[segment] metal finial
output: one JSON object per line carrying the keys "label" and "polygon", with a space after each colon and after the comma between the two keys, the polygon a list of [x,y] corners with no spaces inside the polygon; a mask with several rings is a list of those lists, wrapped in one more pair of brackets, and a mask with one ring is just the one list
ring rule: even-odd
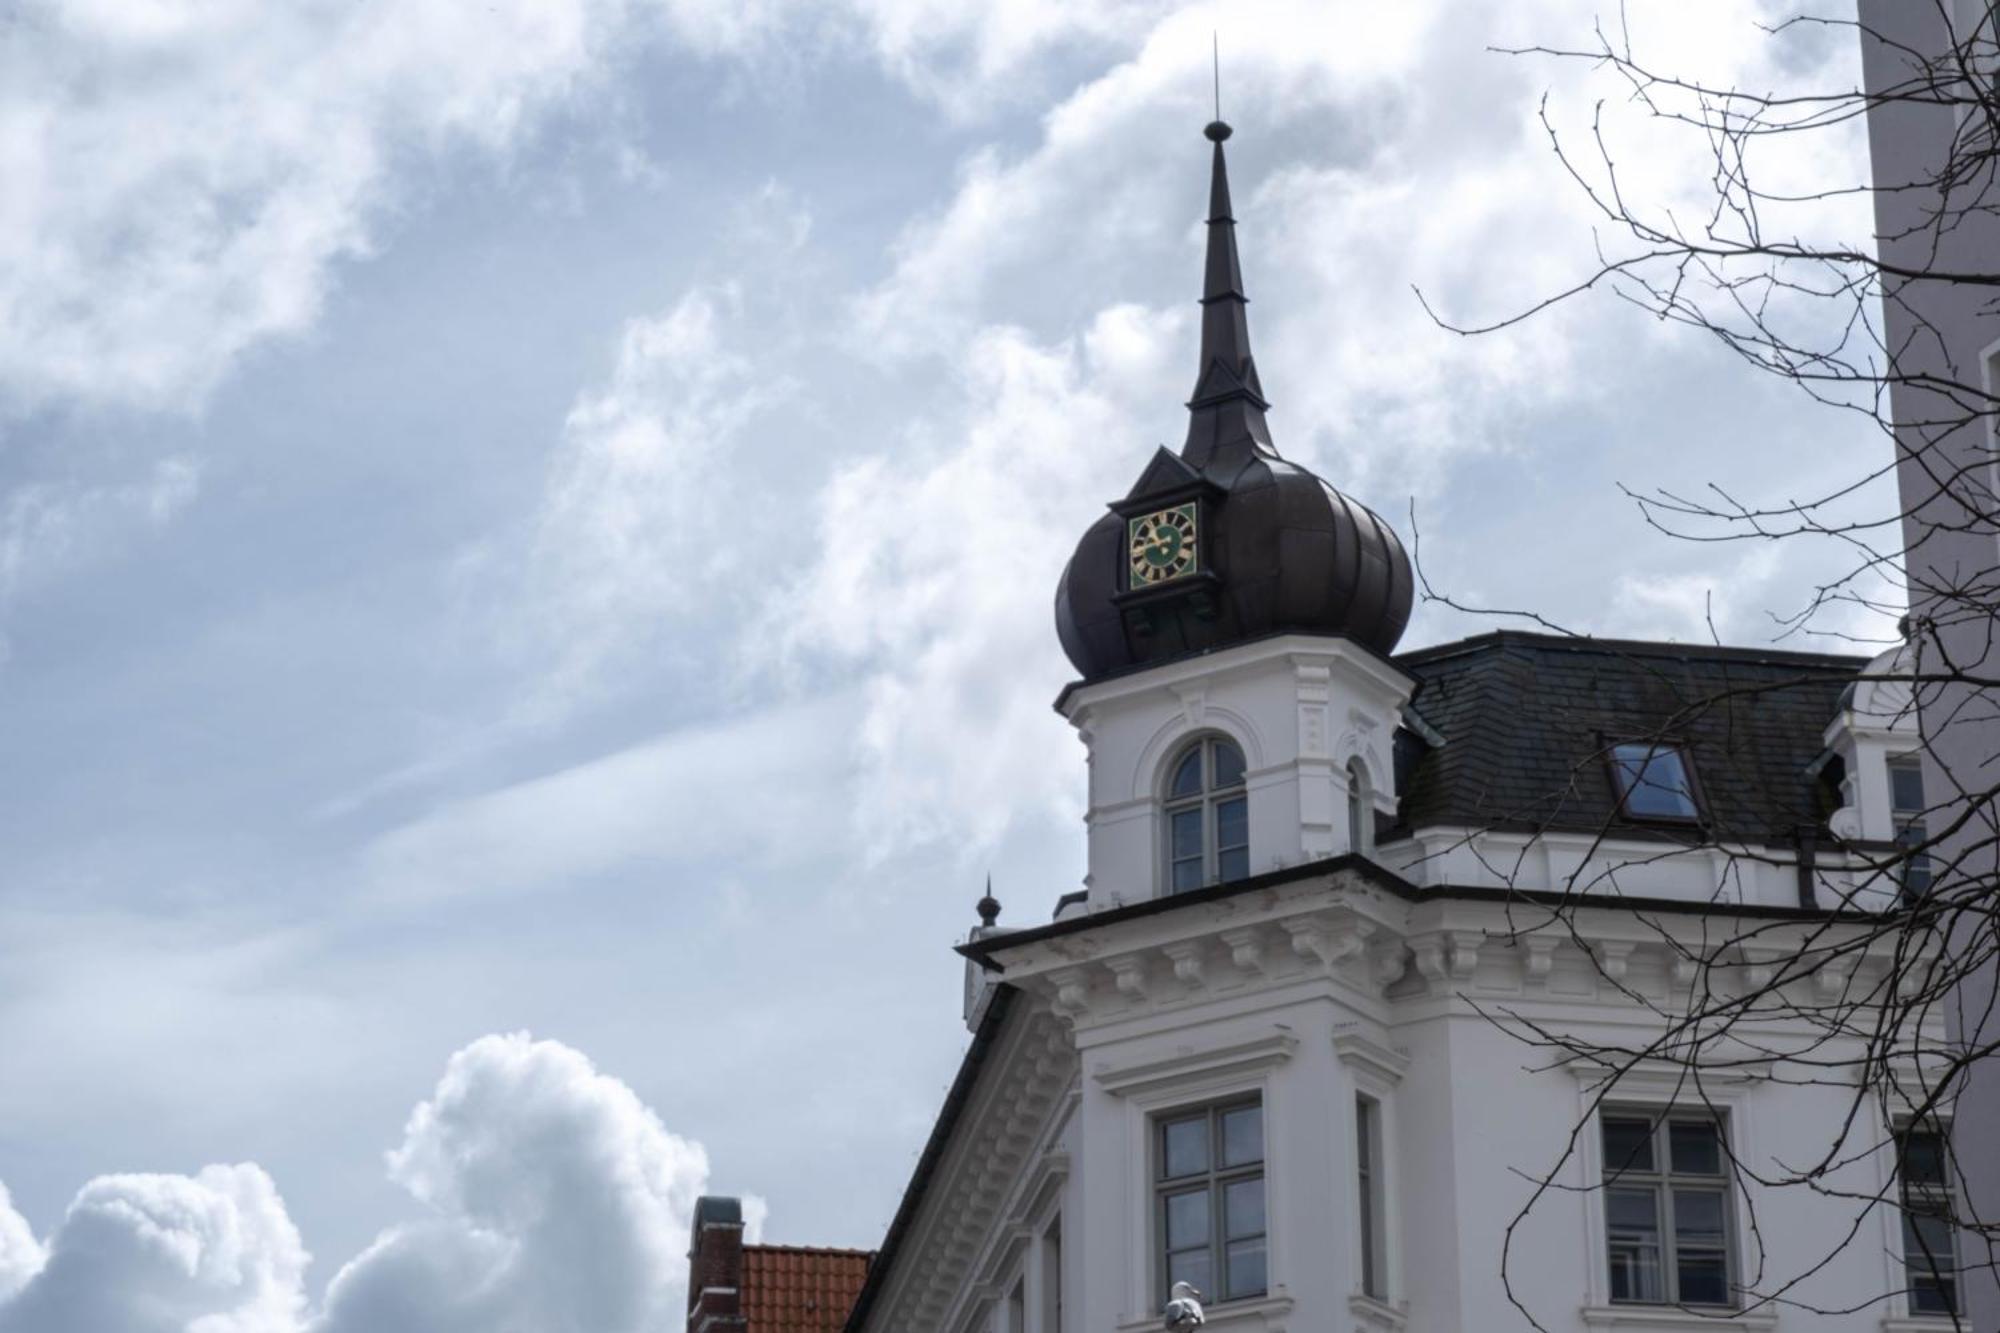
{"label": "metal finial", "polygon": [[993,897],[990,873],[987,878],[985,895],[975,905],[982,927],[990,928],[995,925],[1001,910],[1001,904]]}
{"label": "metal finial", "polygon": [[1219,34],[1212,34],[1212,46],[1214,93],[1214,119],[1204,130],[1205,136],[1218,145],[1231,136],[1232,131],[1230,126],[1222,120],[1220,104],[1219,79]]}

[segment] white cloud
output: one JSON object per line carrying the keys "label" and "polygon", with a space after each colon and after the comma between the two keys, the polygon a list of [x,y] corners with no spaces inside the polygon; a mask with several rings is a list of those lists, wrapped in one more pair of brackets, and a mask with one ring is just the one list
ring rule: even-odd
{"label": "white cloud", "polygon": [[818,498],[819,561],[776,599],[760,632],[771,653],[859,670],[865,679],[865,710],[856,727],[867,764],[861,819],[865,844],[879,851],[949,831],[976,844],[995,837],[1018,815],[1073,808],[1080,776],[1075,752],[1048,703],[1065,672],[1050,618],[1053,590],[1069,547],[1108,495],[1122,490],[1120,471],[1145,456],[1130,424],[1171,393],[1169,361],[1192,321],[1132,306],[1100,313],[1083,337],[1044,347],[1017,329],[989,329],[967,349],[959,372],[963,414],[930,424],[921,443],[900,453],[865,456],[842,467]]}
{"label": "white cloud", "polygon": [[121,484],[33,483],[0,495],[0,602],[55,574],[87,562],[125,538],[132,527],[163,526],[196,499],[201,481],[197,462],[184,456],[173,456],[155,462],[142,480]]}
{"label": "white cloud", "polygon": [[516,1035],[484,1037],[453,1056],[433,1096],[413,1112],[402,1145],[388,1157],[391,1177],[436,1213],[429,1221],[387,1231],[331,1282],[316,1333],[529,1333],[558,1328],[590,1329],[593,1333],[654,1333],[680,1318],[692,1205],[708,1180],[704,1149],[669,1132],[623,1083],[598,1072],[583,1055],[557,1043]]}
{"label": "white cloud", "polygon": [[75,1198],[48,1248],[47,1263],[0,1310],[0,1329],[8,1333],[287,1333],[297,1327],[304,1308],[302,1281],[308,1257],[269,1177],[254,1165],[208,1166],[192,1177],[168,1175],[113,1175],[92,1180]]}
{"label": "white cloud", "polygon": [[825,795],[846,776],[840,741],[855,714],[851,700],[838,696],[678,732],[613,754],[446,806],[377,839],[365,852],[367,874],[380,901],[405,905],[446,896],[558,889],[592,876],[641,862],[684,870],[711,861],[739,870],[762,861],[790,864],[802,858],[824,858],[841,837],[840,806]]}
{"label": "white cloud", "polygon": [[[1593,0],[1520,13],[1467,2],[1391,6],[1278,0],[1253,5],[1182,7],[1147,27],[1132,56],[1086,82],[1044,117],[1039,140],[1024,151],[987,146],[966,155],[950,199],[902,233],[890,273],[852,305],[854,349],[901,366],[937,367],[956,394],[893,445],[843,465],[818,497],[820,563],[778,599],[762,642],[842,666],[862,683],[870,846],[951,834],[972,852],[1020,815],[1075,807],[1080,766],[1047,702],[1065,672],[1048,611],[1060,564],[1103,501],[1124,491],[1161,435],[1177,443],[1194,366],[1190,312],[1199,277],[1207,156],[1194,131],[1206,119],[1211,33],[1223,27],[1234,191],[1260,361],[1278,443],[1406,528],[1406,496],[1448,497],[1455,471],[1486,455],[1535,453],[1532,429],[1614,407],[1650,354],[1667,363],[1674,334],[1638,325],[1616,301],[1577,301],[1512,334],[1465,340],[1439,330],[1409,290],[1417,282],[1461,316],[1518,310],[1572,280],[1591,256],[1590,211],[1553,161],[1535,114],[1548,68],[1491,52],[1488,44],[1588,39]],[[1748,2],[1672,33],[1702,32],[1744,80],[1764,78],[1776,56],[1751,25],[1758,7]],[[1687,585],[1631,582],[1621,603],[1651,624],[1687,625]],[[1648,139],[1654,155],[1630,168],[1629,181],[1666,186],[1708,177],[1683,141],[1672,152]],[[1120,304],[1133,292],[1157,293],[1162,273],[1191,299],[1173,317]],[[1747,599],[1772,586],[1744,576],[1734,625],[1763,630]],[[1628,522],[1629,506],[1595,503],[1577,529]],[[1711,33],[1739,21],[1747,40],[1717,44]],[[1671,432],[1671,423],[1633,421],[1633,435]],[[1571,102],[1608,91],[1584,80]]]}
{"label": "white cloud", "polygon": [[368,253],[396,160],[466,146],[501,154],[597,76],[626,11],[624,0],[500,0],[468,7],[448,0],[278,7],[249,3],[32,3],[11,13],[0,60],[0,308],[0,393],[26,405],[55,397],[171,410],[195,407],[232,364],[256,342],[308,328],[321,306],[335,260]]}
{"label": "white cloud", "polygon": [[25,1219],[13,1209],[11,1199],[4,1183],[0,1183],[0,1306],[14,1296],[40,1271],[47,1258]]}
{"label": "white cloud", "polygon": [[710,504],[712,474],[727,462],[746,425],[789,391],[781,376],[759,373],[748,354],[730,346],[723,327],[740,300],[733,288],[694,288],[662,314],[628,320],[609,381],[581,393],[568,413],[534,530],[526,575],[530,614],[524,623],[538,650],[552,655],[546,688],[551,706],[582,689],[619,653],[652,639],[662,623],[684,615],[699,604],[737,551],[727,540],[731,517]]}
{"label": "white cloud", "polygon": [[[435,1090],[411,1115],[401,1145],[387,1156],[389,1177],[429,1210],[426,1220],[388,1229],[336,1274],[316,1315],[303,1291],[307,1255],[271,1179],[255,1165],[208,1166],[194,1175],[121,1175],[96,1178],[79,1191],[44,1254],[0,1188],[0,1333],[465,1333],[542,1333],[564,1327],[600,1333],[656,1333],[680,1318],[692,1206],[708,1181],[708,1161],[701,1145],[669,1132],[629,1088],[562,1044],[517,1034],[482,1038],[452,1056]],[[760,1228],[768,1207],[753,1195],[747,1215]]]}

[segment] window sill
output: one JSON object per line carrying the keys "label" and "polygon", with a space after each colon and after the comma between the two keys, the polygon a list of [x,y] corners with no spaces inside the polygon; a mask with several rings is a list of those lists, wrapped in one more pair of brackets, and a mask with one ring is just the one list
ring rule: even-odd
{"label": "window sill", "polygon": [[1402,1303],[1395,1304],[1357,1292],[1349,1297],[1349,1311],[1355,1322],[1354,1327],[1367,1333],[1401,1333],[1407,1323],[1407,1307]]}
{"label": "window sill", "polygon": [[[1205,1308],[1205,1328],[1211,1330],[1258,1330],[1284,1327],[1284,1318],[1292,1313],[1295,1303],[1280,1287],[1275,1293],[1264,1297],[1212,1305]],[[1158,1333],[1162,1326],[1162,1317],[1156,1313],[1123,1319],[1116,1327],[1118,1333]]]}
{"label": "window sill", "polygon": [[1772,1329],[1778,1325],[1778,1313],[1768,1309],[1746,1312],[1717,1309],[1713,1314],[1671,1306],[1625,1305],[1586,1306],[1580,1312],[1584,1325],[1591,1329],[1623,1330],[1629,1333],[1676,1333],[1680,1330],[1723,1327],[1758,1329]]}
{"label": "window sill", "polygon": [[1943,1330],[1956,1330],[1967,1325],[1954,1320],[1953,1316],[1940,1314],[1926,1315],[1905,1315],[1885,1316],[1879,1324],[1884,1333],[1939,1333]]}

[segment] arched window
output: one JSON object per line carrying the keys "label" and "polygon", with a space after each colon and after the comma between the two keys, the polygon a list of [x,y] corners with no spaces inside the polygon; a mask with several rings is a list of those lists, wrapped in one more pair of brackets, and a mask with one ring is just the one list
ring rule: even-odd
{"label": "arched window", "polygon": [[1241,750],[1225,737],[1207,737],[1188,746],[1170,767],[1166,795],[1168,891],[1181,892],[1247,876],[1249,869],[1246,799],[1244,781],[1245,764]]}
{"label": "arched window", "polygon": [[1347,766],[1347,802],[1349,850],[1356,853],[1365,853],[1370,849],[1372,829],[1372,803],[1369,795],[1365,771],[1357,760],[1351,760]]}

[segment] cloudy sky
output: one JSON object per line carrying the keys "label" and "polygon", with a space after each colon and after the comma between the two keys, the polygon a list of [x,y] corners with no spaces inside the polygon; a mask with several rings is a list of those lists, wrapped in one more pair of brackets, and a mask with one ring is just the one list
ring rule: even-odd
{"label": "cloudy sky", "polygon": [[[1212,34],[1217,32],[1253,330],[1279,445],[1395,520],[1441,592],[1617,635],[1768,642],[1836,557],[1806,546],[1692,545],[1650,531],[1618,488],[1728,486],[1758,499],[1868,468],[1877,438],[1606,295],[1485,339],[1441,333],[1412,292],[1467,320],[1499,316],[1588,271],[1594,218],[1549,154],[1536,103],[1577,133],[1611,84],[1491,45],[1588,42],[1596,3],[1139,0],[328,0],[25,0],[0,12],[0,1063],[0,1330],[198,1331],[654,1329],[673,1322],[689,1203],[702,1189],[758,1196],[772,1240],[869,1246],[878,1241],[962,1049],[955,940],[990,872],[1009,921],[1042,918],[1081,875],[1081,749],[1048,704],[1067,677],[1048,609],[1069,546],[1161,442],[1179,442],[1193,369]],[[1846,35],[1759,33],[1782,6],[1633,4],[1635,33],[1660,63],[1759,83],[1852,81]],[[1699,207],[1700,161],[1614,106],[1627,184],[1663,206]],[[1480,631],[1488,621],[1420,605],[1409,645]],[[1792,165],[1813,179],[1853,170],[1851,138]]]}

